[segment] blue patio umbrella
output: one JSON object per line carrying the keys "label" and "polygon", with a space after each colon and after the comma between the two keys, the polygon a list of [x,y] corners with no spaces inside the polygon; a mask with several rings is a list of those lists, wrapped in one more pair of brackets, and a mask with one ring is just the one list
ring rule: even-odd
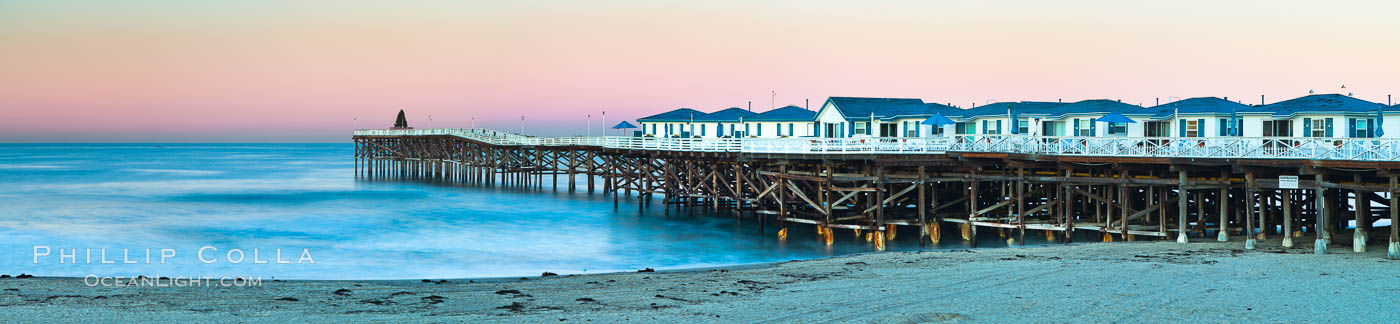
{"label": "blue patio umbrella", "polygon": [[1010,126],[1009,133],[1012,134],[1017,134],[1018,124],[1017,114],[1013,113],[1011,109],[1008,106],[1008,117]]}
{"label": "blue patio umbrella", "polygon": [[1228,136],[1243,136],[1237,133],[1240,126],[1241,121],[1238,120],[1237,111],[1233,106],[1231,109],[1231,114],[1229,118],[1229,122],[1231,127],[1229,127]]}
{"label": "blue patio umbrella", "polygon": [[1136,123],[1135,121],[1117,112],[1114,112],[1097,119],[1097,121],[1101,122],[1112,123]]}
{"label": "blue patio umbrella", "polygon": [[1375,137],[1383,137],[1384,133],[1382,125],[1383,125],[1383,121],[1382,108],[1378,108],[1376,114],[1376,126]]}
{"label": "blue patio umbrella", "polygon": [[946,117],[940,113],[937,113],[932,116],[928,118],[921,122],[921,124],[928,125],[941,126],[955,124],[954,121]]}
{"label": "blue patio umbrella", "polygon": [[626,121],[624,121],[612,127],[614,129],[630,129],[639,128],[636,126]]}

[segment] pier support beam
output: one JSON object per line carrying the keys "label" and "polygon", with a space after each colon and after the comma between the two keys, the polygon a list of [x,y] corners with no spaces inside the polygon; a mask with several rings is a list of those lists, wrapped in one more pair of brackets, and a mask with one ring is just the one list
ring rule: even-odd
{"label": "pier support beam", "polygon": [[1314,198],[1316,206],[1316,223],[1314,229],[1315,233],[1314,254],[1325,254],[1327,250],[1327,244],[1328,236],[1326,228],[1327,220],[1327,205],[1325,197],[1325,190],[1322,186],[1324,176],[1319,173],[1314,176],[1315,181]]}
{"label": "pier support beam", "polygon": [[1398,188],[1397,181],[1397,177],[1390,177],[1390,191],[1388,194],[1390,203],[1389,205],[1390,223],[1390,232],[1387,257],[1393,260],[1400,260],[1400,221],[1400,204],[1400,198],[1396,194]]}
{"label": "pier support beam", "polygon": [[1293,247],[1292,223],[1293,213],[1291,201],[1292,191],[1284,189],[1286,190],[1281,190],[1283,222],[1283,237],[1282,246],[1288,248]]}
{"label": "pier support beam", "polygon": [[1255,205],[1257,201],[1256,192],[1254,188],[1256,187],[1254,174],[1252,170],[1246,173],[1246,181],[1245,206],[1246,208],[1244,236],[1246,237],[1245,249],[1250,250],[1254,249],[1256,244],[1256,236],[1254,235],[1254,221],[1256,210]]}
{"label": "pier support beam", "polygon": [[[1219,215],[1217,241],[1222,242],[1228,242],[1228,217],[1229,211],[1228,207],[1229,203],[1229,188],[1221,188],[1217,200],[1219,207]],[[1222,179],[1228,179],[1228,174],[1222,173]]]}
{"label": "pier support beam", "polygon": [[[1369,198],[1370,192],[1359,190],[1353,190],[1354,214],[1355,224],[1353,234],[1353,252],[1358,253],[1363,253],[1367,251],[1368,232],[1370,227],[1370,210],[1371,201]],[[1360,175],[1354,175],[1354,183],[1358,185],[1362,185],[1362,179]]]}
{"label": "pier support beam", "polygon": [[[1177,243],[1188,243],[1189,241],[1187,235],[1187,216],[1189,195],[1187,189],[1186,190],[1188,180],[1186,171],[1178,171],[1178,228],[1179,233],[1177,239]],[[1126,219],[1124,225],[1126,229]]]}

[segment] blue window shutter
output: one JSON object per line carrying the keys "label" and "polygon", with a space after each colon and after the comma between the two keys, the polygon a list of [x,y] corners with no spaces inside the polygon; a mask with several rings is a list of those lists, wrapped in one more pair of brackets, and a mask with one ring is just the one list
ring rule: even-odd
{"label": "blue window shutter", "polygon": [[795,136],[794,131],[794,123],[789,123],[788,132],[789,136]]}
{"label": "blue window shutter", "polygon": [[1356,119],[1354,118],[1348,118],[1347,121],[1347,133],[1346,137],[1356,137]]}
{"label": "blue window shutter", "polygon": [[1312,135],[1312,119],[1310,118],[1304,118],[1303,121],[1304,132],[1303,137],[1311,137]]}
{"label": "blue window shutter", "polygon": [[1079,136],[1080,127],[1079,120],[1078,118],[1072,120],[1073,124],[1073,133],[1069,135],[1071,136]]}
{"label": "blue window shutter", "polygon": [[1091,119],[1088,121],[1090,125],[1090,135],[1088,136],[1092,137],[1097,136],[1096,129],[1096,124],[1098,123],[1093,120]]}
{"label": "blue window shutter", "polygon": [[1325,132],[1327,137],[1336,137],[1334,131],[1335,131],[1334,126],[1333,118],[1326,118],[1325,121]]}
{"label": "blue window shutter", "polygon": [[1186,121],[1183,119],[1178,119],[1179,129],[1179,137],[1186,137],[1187,133],[1186,132]]}
{"label": "blue window shutter", "polygon": [[1198,130],[1197,137],[1204,137],[1204,119],[1198,119]]}
{"label": "blue window shutter", "polygon": [[1369,138],[1373,138],[1375,133],[1374,126],[1374,119],[1372,119],[1368,118],[1367,120],[1366,118],[1366,137]]}
{"label": "blue window shutter", "polygon": [[996,122],[997,128],[997,134],[1001,134],[1004,133],[1003,123],[1001,120],[997,120]]}
{"label": "blue window shutter", "polygon": [[1219,119],[1218,132],[1218,136],[1226,136],[1228,135],[1227,124],[1227,119]]}

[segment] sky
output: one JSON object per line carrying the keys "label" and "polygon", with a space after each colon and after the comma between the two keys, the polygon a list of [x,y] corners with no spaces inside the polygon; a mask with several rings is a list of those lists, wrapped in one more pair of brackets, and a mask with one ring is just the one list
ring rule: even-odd
{"label": "sky", "polygon": [[754,112],[787,105],[818,107],[829,96],[902,97],[969,107],[998,101],[1112,99],[1146,106],[1176,98],[1216,96],[1251,104],[1284,100],[1309,93],[1352,93],[1359,98],[1384,103],[1388,94],[1400,95],[1400,1],[611,1],[173,1],[30,1],[0,0],[0,142],[349,142],[352,128],[388,128],[401,108],[414,126],[451,127],[481,127],[519,131],[547,136],[598,134],[608,125],[682,107],[710,111],[751,105]]}

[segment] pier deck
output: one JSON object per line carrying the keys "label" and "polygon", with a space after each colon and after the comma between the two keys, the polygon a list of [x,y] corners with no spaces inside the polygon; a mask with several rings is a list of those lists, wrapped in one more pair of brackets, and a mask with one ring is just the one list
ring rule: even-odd
{"label": "pier deck", "polygon": [[511,186],[558,190],[561,176],[571,192],[581,180],[586,191],[613,195],[615,205],[621,195],[636,195],[642,209],[658,196],[667,208],[685,206],[713,211],[727,210],[773,222],[781,228],[795,224],[813,224],[827,237],[836,229],[861,231],[881,249],[900,226],[918,227],[920,242],[938,242],[943,234],[941,223],[959,227],[955,232],[975,245],[979,230],[994,232],[1012,244],[1022,243],[1028,231],[1040,231],[1050,239],[1068,243],[1080,231],[1091,231],[1096,240],[1131,240],[1141,237],[1229,240],[1241,236],[1250,249],[1257,238],[1282,234],[1285,246],[1309,236],[1319,254],[1325,251],[1337,233],[1351,231],[1354,251],[1365,251],[1375,221],[1389,218],[1391,258],[1397,256],[1397,179],[1400,168],[1400,139],[1306,138],[1185,138],[1057,137],[1014,135],[977,135],[925,138],[845,138],[699,139],[626,137],[533,137],[481,129],[428,129],[420,130],[358,130],[354,135],[357,176],[373,178],[429,179],[473,184]]}

